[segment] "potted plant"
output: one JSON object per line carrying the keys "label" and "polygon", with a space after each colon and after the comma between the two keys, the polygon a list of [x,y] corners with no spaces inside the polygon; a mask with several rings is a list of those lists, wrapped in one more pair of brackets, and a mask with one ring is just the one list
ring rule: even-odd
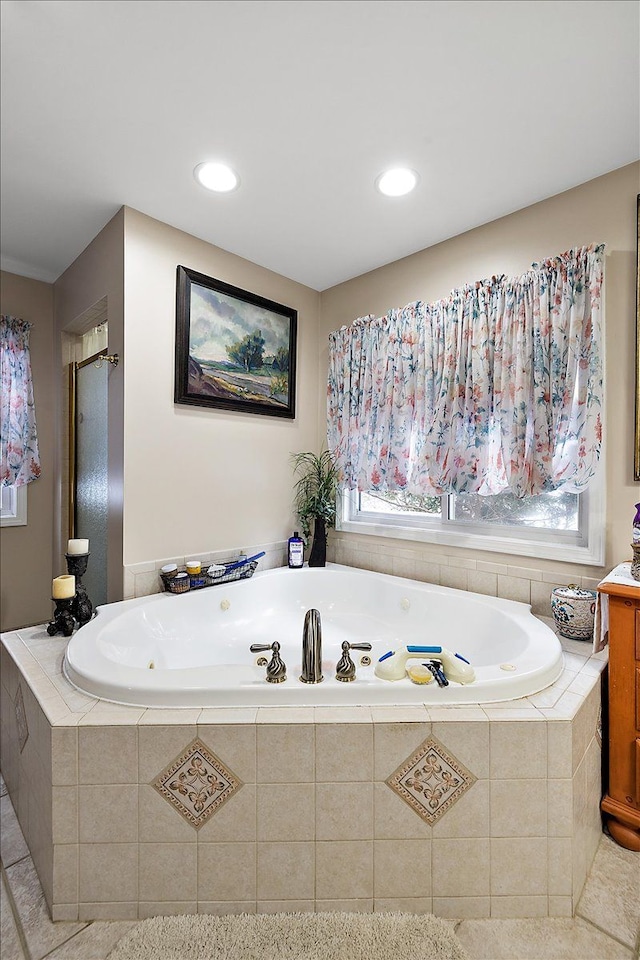
{"label": "potted plant", "polygon": [[318,455],[308,452],[293,454],[294,474],[299,477],[294,486],[294,498],[295,508],[300,521],[303,536],[307,543],[311,532],[311,522],[313,521],[313,542],[309,562],[310,567],[322,567],[326,565],[326,526],[333,526],[335,521],[338,471],[332,455],[327,449]]}

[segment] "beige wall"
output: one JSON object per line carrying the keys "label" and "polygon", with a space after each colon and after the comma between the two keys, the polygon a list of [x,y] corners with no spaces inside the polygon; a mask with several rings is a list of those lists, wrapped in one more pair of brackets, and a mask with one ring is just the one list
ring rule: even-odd
{"label": "beige wall", "polygon": [[[605,176],[323,292],[321,296],[320,349],[320,429],[324,432],[324,391],[328,357],[327,334],[360,316],[384,314],[390,307],[399,307],[416,300],[432,301],[447,295],[452,288],[493,274],[518,274],[528,269],[531,263],[593,241],[606,243],[605,286],[606,346],[606,479],[607,483],[606,568],[628,558],[634,502],[640,498],[640,487],[633,480],[633,424],[634,402],[636,212],[636,196],[640,189],[640,164],[633,164]],[[472,555],[504,563],[524,564],[523,560],[475,551]],[[342,534],[342,540],[355,542],[374,539]],[[398,541],[396,547],[386,540],[389,550],[416,546]],[[598,576],[595,568],[579,568],[586,576]],[[446,554],[467,553],[447,547]],[[550,565],[538,559],[535,565],[543,568]],[[429,545],[430,554],[439,549]]]}
{"label": "beige wall", "polygon": [[[128,208],[125,212],[125,383],[124,560],[127,565],[145,561],[277,541],[290,536],[293,526],[291,452],[318,448],[318,293]],[[298,310],[297,396],[295,421],[174,404],[175,283],[178,263]]]}
{"label": "beige wall", "polygon": [[3,631],[42,622],[51,617],[52,544],[52,519],[54,495],[54,369],[52,360],[53,342],[53,289],[50,284],[2,272],[0,279],[1,313],[19,317],[31,322],[30,347],[39,448],[42,472],[40,478],[27,486],[27,526],[3,527],[0,532],[0,561],[2,569],[0,627]]}
{"label": "beige wall", "polygon": [[[99,301],[106,297],[110,352],[123,356],[124,338],[123,322],[124,260],[124,211],[122,208],[54,284],[55,354],[57,384],[56,397],[56,473],[57,481],[54,523],[54,551],[61,564],[68,531],[62,528],[63,504],[69,493],[62,482],[68,439],[64,414],[61,341],[64,334],[85,332],[82,317]],[[108,374],[108,445],[109,501],[107,584],[109,602],[122,599],[123,442],[124,364],[120,363],[117,367],[110,366]]]}

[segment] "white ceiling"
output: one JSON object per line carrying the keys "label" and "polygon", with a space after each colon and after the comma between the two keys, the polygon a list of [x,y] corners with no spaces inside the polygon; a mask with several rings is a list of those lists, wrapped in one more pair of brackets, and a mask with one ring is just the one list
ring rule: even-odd
{"label": "white ceiling", "polygon": [[[639,157],[639,6],[636,0],[479,0],[455,2],[409,2],[405,0],[238,0],[231,2],[152,0],[2,0],[2,268],[48,281],[58,278],[123,203],[319,291],[626,164]],[[192,178],[194,165],[209,158],[228,161],[241,175],[241,189],[227,196],[208,193]],[[413,167],[422,177],[415,194],[394,200],[375,193],[372,183],[382,170],[397,163]]]}

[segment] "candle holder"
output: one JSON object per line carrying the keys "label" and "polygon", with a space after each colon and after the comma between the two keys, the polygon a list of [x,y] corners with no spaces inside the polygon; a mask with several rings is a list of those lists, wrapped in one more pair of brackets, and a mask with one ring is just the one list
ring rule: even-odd
{"label": "candle holder", "polygon": [[67,552],[66,557],[68,573],[74,575],[76,579],[76,595],[73,600],[72,613],[78,623],[79,628],[91,620],[93,613],[93,605],[82,582],[82,577],[86,572],[90,553],[82,554],[68,554]]}
{"label": "candle holder", "polygon": [[47,632],[49,636],[53,636],[61,632],[65,637],[69,637],[73,633],[75,622],[72,611],[72,607],[76,598],[74,597],[60,599],[52,598],[56,606],[53,620],[47,625]]}

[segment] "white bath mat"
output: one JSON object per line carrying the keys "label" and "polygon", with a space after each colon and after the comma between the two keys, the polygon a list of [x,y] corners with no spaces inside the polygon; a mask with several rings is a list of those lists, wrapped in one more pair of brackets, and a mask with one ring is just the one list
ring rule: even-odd
{"label": "white bath mat", "polygon": [[190,915],[154,918],[142,921],[118,942],[109,955],[107,960],[469,960],[449,923],[435,916],[400,913],[281,913],[225,916]]}

